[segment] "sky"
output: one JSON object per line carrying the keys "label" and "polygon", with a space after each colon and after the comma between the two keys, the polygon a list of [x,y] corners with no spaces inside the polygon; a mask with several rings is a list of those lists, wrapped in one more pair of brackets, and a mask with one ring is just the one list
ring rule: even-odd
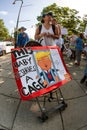
{"label": "sky", "polygon": [[[52,4],[55,3],[59,6],[68,7],[72,9],[77,9],[75,10],[79,11],[79,15],[82,16],[85,14],[87,14],[87,0],[80,0],[82,1],[78,0],[23,0],[23,6],[21,10],[19,21],[20,21],[18,25],[18,27],[25,26],[27,29],[29,34],[29,30],[31,30],[30,33],[31,35],[33,32],[32,26],[33,28],[34,26],[37,22],[37,16],[39,16],[40,15],[43,8]],[[0,0],[0,19],[4,19],[3,20],[7,29],[9,30],[10,34],[13,32],[14,27],[16,27],[17,20],[19,9],[21,4],[21,0],[16,0],[16,4],[11,4],[15,1],[13,0]],[[25,22],[20,22],[24,20],[29,20]]]}

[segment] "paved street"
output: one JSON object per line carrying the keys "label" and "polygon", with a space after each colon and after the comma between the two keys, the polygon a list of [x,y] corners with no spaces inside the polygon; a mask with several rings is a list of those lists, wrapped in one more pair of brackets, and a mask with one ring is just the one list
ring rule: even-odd
{"label": "paved street", "polygon": [[[35,103],[35,99],[28,101],[21,101],[14,78],[14,77],[11,64],[11,57],[9,53],[8,55],[0,57],[0,66],[1,64],[0,71],[0,129],[9,130],[55,130],[87,130],[87,88],[85,84],[85,82],[82,86],[80,83],[80,79],[81,79],[83,75],[83,71],[85,66],[85,61],[86,60],[82,59],[80,67],[76,67],[73,63],[73,61],[71,61],[67,58],[65,56],[65,61],[69,71],[70,71],[71,74],[73,79],[70,82],[63,86],[61,88],[62,93],[68,106],[64,111],[60,112],[59,111],[54,113],[55,114],[50,115],[48,120],[47,121],[43,123],[39,121],[37,117],[39,114],[39,109],[36,102]],[[52,101],[51,103],[49,102],[47,102],[49,106],[55,105],[53,104],[56,102]]]}

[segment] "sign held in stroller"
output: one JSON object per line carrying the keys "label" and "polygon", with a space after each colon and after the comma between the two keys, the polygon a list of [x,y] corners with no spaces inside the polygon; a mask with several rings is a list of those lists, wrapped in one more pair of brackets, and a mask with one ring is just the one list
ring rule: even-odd
{"label": "sign held in stroller", "polygon": [[[25,45],[28,47],[21,48],[17,48],[12,50],[12,55],[11,53],[13,71],[15,76],[15,78],[18,88],[20,95],[22,100],[29,100],[33,98],[36,98],[36,100],[41,111],[41,115],[40,119],[44,122],[47,118],[47,113],[45,113],[41,107],[38,97],[42,96],[43,94],[44,98],[44,105],[45,103],[45,95],[48,94],[48,99],[50,102],[52,98],[53,100],[52,91],[54,91],[55,90],[57,102],[58,102],[57,107],[53,110],[58,109],[64,108],[67,106],[65,102],[62,94],[59,88],[63,85],[70,81],[72,79],[65,65],[59,48],[55,46],[45,46],[43,47],[39,45],[40,44],[36,42],[32,43],[32,41],[31,44],[29,43],[28,43],[29,45]],[[57,91],[59,90],[60,92],[60,94],[62,98],[61,103],[60,101],[59,103]],[[50,98],[49,96],[50,93]],[[45,104],[44,107],[45,109]],[[40,46],[37,46],[38,45]],[[31,45],[32,44],[32,46]]]}

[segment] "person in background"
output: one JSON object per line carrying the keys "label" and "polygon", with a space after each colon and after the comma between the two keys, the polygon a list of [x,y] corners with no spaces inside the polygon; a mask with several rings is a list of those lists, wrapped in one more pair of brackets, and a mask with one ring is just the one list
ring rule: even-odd
{"label": "person in background", "polygon": [[87,44],[85,42],[85,44],[84,47],[85,45],[84,49],[86,57],[86,65],[84,70],[84,74],[81,80],[80,81],[81,84],[83,84],[86,80],[86,86],[87,84],[86,78],[87,80]]}
{"label": "person in background", "polygon": [[85,60],[87,60],[87,43],[84,43],[84,47],[83,52],[84,52]]}
{"label": "person in background", "polygon": [[41,19],[42,25],[38,26],[35,33],[35,40],[42,41],[40,42],[42,46],[55,46],[55,42],[54,42],[56,38],[60,37],[58,35],[58,31],[57,27],[51,24],[52,17],[50,17],[52,16],[48,13],[42,15],[42,21]]}
{"label": "person in background", "polygon": [[76,36],[74,35],[73,34],[70,38],[70,48],[72,52],[72,54],[70,58],[71,60],[74,59],[75,61],[76,57],[76,53],[75,55],[76,49],[75,51],[76,44],[75,40],[76,42]]}
{"label": "person in background", "polygon": [[24,27],[20,27],[22,28],[19,28],[18,32],[19,30],[19,32],[17,40],[17,44],[16,42],[17,45],[15,46],[20,47],[24,47],[27,42],[29,42],[29,38],[27,34],[28,33],[23,32],[27,29]]}
{"label": "person in background", "polygon": [[84,44],[83,41],[84,38],[83,33],[80,33],[77,39],[76,40],[76,60],[75,65],[79,65],[78,66],[80,65],[81,57],[82,52]]}
{"label": "person in background", "polygon": [[[82,78],[80,81],[81,85],[82,84],[86,81],[87,77],[87,64],[86,64],[83,77]],[[87,84],[87,83],[86,82],[86,84]]]}
{"label": "person in background", "polygon": [[52,20],[52,24],[56,26],[58,30],[58,34],[60,38],[61,35],[61,26],[54,17]]}
{"label": "person in background", "polygon": [[58,36],[59,36],[56,40],[55,38],[55,43],[61,50],[63,45],[63,40],[61,34],[61,26],[60,25],[54,17],[52,20],[52,24],[56,26],[58,30]]}

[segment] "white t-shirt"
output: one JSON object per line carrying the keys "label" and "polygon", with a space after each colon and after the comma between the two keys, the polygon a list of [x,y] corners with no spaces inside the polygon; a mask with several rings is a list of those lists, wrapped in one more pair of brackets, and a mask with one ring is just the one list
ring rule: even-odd
{"label": "white t-shirt", "polygon": [[[43,46],[55,46],[56,45],[53,38],[49,37],[51,38],[47,37],[43,37],[40,39],[42,47]],[[45,25],[42,25],[41,32],[41,33],[45,33],[43,32],[47,33],[54,34],[52,27],[51,25],[49,29],[47,29],[43,26]],[[41,39],[42,39],[43,40],[41,40]]]}

